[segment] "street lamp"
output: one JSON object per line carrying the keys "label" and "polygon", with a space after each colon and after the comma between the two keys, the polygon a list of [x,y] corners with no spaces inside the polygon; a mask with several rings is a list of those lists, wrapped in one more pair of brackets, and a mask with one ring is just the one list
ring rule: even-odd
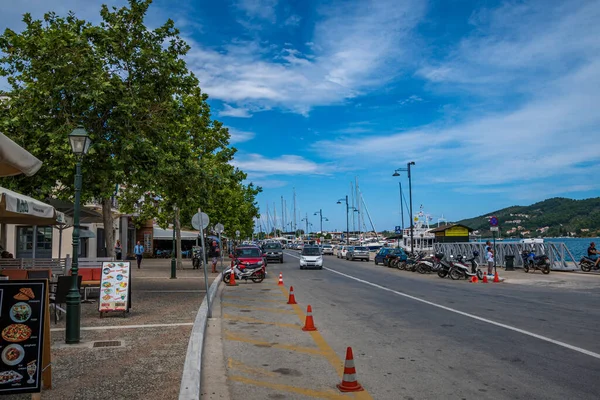
{"label": "street lamp", "polygon": [[400,176],[399,172],[404,172],[405,170],[408,174],[409,186],[409,205],[410,229],[411,249],[411,253],[415,254],[414,253],[414,223],[413,219],[412,200],[412,193],[411,170],[411,166],[416,164],[412,161],[407,163],[407,168],[400,168],[395,170],[393,176],[397,177]]}
{"label": "street lamp", "polygon": [[85,130],[82,126],[77,126],[68,136],[72,150],[76,157],[75,192],[75,198],[73,224],[72,244],[73,250],[71,272],[71,286],[66,297],[66,325],[65,340],[67,344],[74,344],[80,342],[80,320],[81,312],[80,308],[81,300],[78,284],[78,262],[79,244],[80,238],[79,234],[80,224],[80,195],[82,183],[81,164],[82,158],[88,151],[91,144],[91,140]]}
{"label": "street lamp", "polygon": [[323,220],[328,221],[328,219],[322,215],[322,209],[320,209],[320,210],[314,213],[314,215],[319,215],[320,217],[320,229],[321,235],[323,232]]}
{"label": "street lamp", "polygon": [[176,261],[175,257],[176,251],[176,237],[175,232],[176,226],[176,222],[177,206],[173,206],[174,215],[173,224],[172,246],[171,268],[171,274],[170,279],[176,279]]}
{"label": "street lamp", "polygon": [[348,216],[349,212],[348,195],[346,195],[345,198],[339,199],[337,202],[337,204],[342,204],[342,201],[345,200],[346,210],[346,216],[347,223],[346,236],[348,246],[349,244],[349,221]]}

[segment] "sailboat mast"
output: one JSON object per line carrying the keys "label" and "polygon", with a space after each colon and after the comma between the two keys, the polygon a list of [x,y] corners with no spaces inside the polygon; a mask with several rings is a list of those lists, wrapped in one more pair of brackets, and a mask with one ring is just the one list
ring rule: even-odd
{"label": "sailboat mast", "polygon": [[359,193],[363,203],[365,211],[366,211],[369,221],[376,236],[376,240],[379,240],[377,231],[375,227],[371,217],[367,206],[363,196],[362,197],[362,193]]}
{"label": "sailboat mast", "polygon": [[297,232],[297,223],[296,204],[296,192],[294,187],[293,192],[293,224],[294,232]]}

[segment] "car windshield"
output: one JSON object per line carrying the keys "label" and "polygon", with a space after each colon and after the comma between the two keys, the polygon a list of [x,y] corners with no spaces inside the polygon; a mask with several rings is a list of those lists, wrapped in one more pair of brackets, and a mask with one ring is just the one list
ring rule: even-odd
{"label": "car windshield", "polygon": [[281,245],[276,243],[269,243],[262,246],[266,249],[281,249]]}
{"label": "car windshield", "polygon": [[323,248],[332,248],[332,246],[330,245],[324,245]]}
{"label": "car windshield", "polygon": [[320,255],[320,249],[317,247],[307,247],[303,249],[302,254],[303,255],[311,256],[315,256]]}
{"label": "car windshield", "polygon": [[359,246],[357,247],[355,247],[354,250],[363,251],[369,250],[366,248],[368,247]]}
{"label": "car windshield", "polygon": [[236,256],[239,257],[261,257],[261,253],[259,249],[255,248],[244,248],[240,249],[236,249]]}

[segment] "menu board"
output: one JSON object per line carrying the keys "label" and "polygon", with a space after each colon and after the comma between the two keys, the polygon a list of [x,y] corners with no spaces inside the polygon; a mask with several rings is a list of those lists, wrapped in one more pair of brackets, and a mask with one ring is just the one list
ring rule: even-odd
{"label": "menu board", "polygon": [[130,302],[130,262],[126,261],[116,261],[114,262],[103,262],[100,290],[99,309],[100,312],[119,311],[123,312],[128,311]]}
{"label": "menu board", "polygon": [[42,363],[44,339],[44,323],[46,303],[47,280],[10,280],[0,282],[0,394],[32,393],[41,392],[42,384]]}

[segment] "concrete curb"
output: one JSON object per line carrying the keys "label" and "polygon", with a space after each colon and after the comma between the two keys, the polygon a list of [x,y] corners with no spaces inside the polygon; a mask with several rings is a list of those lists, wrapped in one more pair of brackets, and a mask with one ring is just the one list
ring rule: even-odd
{"label": "concrete curb", "polygon": [[[206,327],[208,320],[208,304],[205,296],[199,309],[193,326],[188,345],[182,376],[179,396],[179,400],[199,400],[201,391],[201,372],[203,348]],[[209,289],[208,295],[212,306],[218,288],[222,280],[222,272],[215,279]]]}

